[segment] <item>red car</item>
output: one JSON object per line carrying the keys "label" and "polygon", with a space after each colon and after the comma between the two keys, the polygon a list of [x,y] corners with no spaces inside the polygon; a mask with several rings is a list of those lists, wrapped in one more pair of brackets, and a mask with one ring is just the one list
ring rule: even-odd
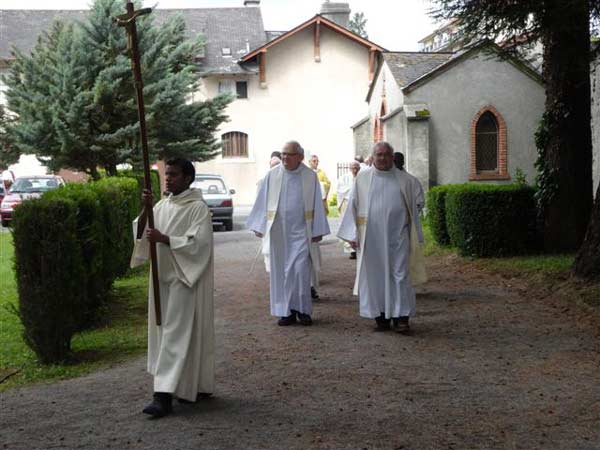
{"label": "red car", "polygon": [[36,176],[18,177],[12,185],[8,193],[5,195],[0,204],[0,214],[2,226],[7,227],[12,219],[14,208],[29,198],[38,198],[45,192],[55,189],[65,184],[64,180],[60,176],[48,175],[46,176]]}

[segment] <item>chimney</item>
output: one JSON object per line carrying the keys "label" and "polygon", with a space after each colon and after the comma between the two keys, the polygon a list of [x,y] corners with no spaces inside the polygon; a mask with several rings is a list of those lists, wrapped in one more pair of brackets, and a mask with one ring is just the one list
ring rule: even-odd
{"label": "chimney", "polygon": [[260,0],[244,0],[244,6],[253,6],[257,7],[260,6]]}
{"label": "chimney", "polygon": [[337,2],[333,2],[325,1],[322,5],[320,14],[324,17],[334,22],[343,27],[347,28],[349,24],[351,10],[348,3]]}

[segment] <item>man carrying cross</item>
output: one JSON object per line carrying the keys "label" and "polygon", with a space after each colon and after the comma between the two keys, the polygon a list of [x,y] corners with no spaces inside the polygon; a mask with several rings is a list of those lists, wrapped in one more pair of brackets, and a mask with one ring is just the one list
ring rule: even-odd
{"label": "man carrying cross", "polygon": [[130,267],[139,266],[149,259],[149,247],[151,242],[157,243],[158,272],[160,284],[162,326],[156,325],[153,303],[153,290],[152,281],[149,291],[148,354],[148,372],[154,376],[154,400],[142,411],[154,417],[162,417],[172,412],[172,398],[175,394],[182,403],[192,402],[213,392],[215,359],[214,345],[213,270],[213,233],[210,213],[200,191],[189,187],[196,176],[193,164],[187,160],[178,158],[167,161],[165,176],[169,197],[160,201],[154,206],[155,228],[147,228],[146,211],[152,205],[151,196],[146,190],[143,199],[146,208],[134,223],[135,244]]}

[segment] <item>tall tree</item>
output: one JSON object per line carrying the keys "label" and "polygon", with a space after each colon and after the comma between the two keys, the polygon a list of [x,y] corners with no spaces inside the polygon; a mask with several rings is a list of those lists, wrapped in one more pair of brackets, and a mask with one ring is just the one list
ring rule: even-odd
{"label": "tall tree", "polygon": [[368,40],[368,34],[366,28],[367,20],[363,12],[356,12],[352,17],[349,23],[348,29],[358,35]]}
{"label": "tall tree", "polygon": [[[15,59],[5,80],[9,88],[7,95],[9,109],[18,115],[18,122],[9,129],[20,151],[35,154],[52,169],[71,168],[85,171],[95,178],[99,176],[98,168],[104,168],[108,174],[115,174],[117,165],[123,163],[139,164],[141,155],[136,107],[130,63],[127,54],[126,34],[112,19],[125,11],[121,0],[95,0],[85,23],[55,23],[50,31],[42,35],[29,56],[14,50]],[[184,39],[185,25],[182,17],[176,16],[159,26],[154,25],[152,16],[139,20],[138,29],[143,70],[149,144],[152,159],[161,159],[180,155],[199,162],[210,159],[218,153],[219,145],[213,133],[226,118],[224,111],[231,98],[227,96],[220,96],[206,102],[188,102],[198,88],[199,78],[195,58],[202,52],[203,42],[201,37],[191,41]]]}
{"label": "tall tree", "polygon": [[540,185],[539,202],[543,219],[545,247],[552,251],[573,251],[580,247],[584,239],[592,208],[592,152],[590,122],[590,78],[589,70],[590,48],[590,22],[600,16],[600,2],[596,0],[512,0],[508,1],[484,0],[432,0],[436,7],[431,13],[435,18],[442,19],[458,18],[465,36],[471,38],[478,36],[483,37],[510,39],[526,36],[531,40],[540,39],[544,47],[542,75],[545,83],[546,95],[545,114],[536,140],[540,146],[538,162]]}
{"label": "tall tree", "polygon": [[7,112],[3,105],[0,105],[0,171],[5,170],[8,166],[17,162],[20,156],[13,142],[10,134],[8,128],[14,124],[15,118],[9,114]]}

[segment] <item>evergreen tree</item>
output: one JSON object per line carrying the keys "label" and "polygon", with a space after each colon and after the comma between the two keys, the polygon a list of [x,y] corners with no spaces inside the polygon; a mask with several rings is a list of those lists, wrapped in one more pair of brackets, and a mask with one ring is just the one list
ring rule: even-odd
{"label": "evergreen tree", "polygon": [[8,166],[17,162],[20,156],[12,140],[8,129],[14,122],[15,118],[8,114],[4,107],[0,104],[0,171],[5,170]]}
{"label": "evergreen tree", "polygon": [[363,12],[356,12],[352,17],[349,23],[348,29],[358,35],[368,40],[368,34],[366,28],[367,20]]}
{"label": "evergreen tree", "polygon": [[[432,0],[437,8],[431,12],[436,19],[459,19],[465,37],[485,36],[492,38],[499,36],[508,39],[526,36],[531,40],[540,39],[544,47],[542,75],[545,83],[546,95],[545,113],[536,138],[539,151],[538,163],[540,186],[539,197],[544,229],[544,241],[547,251],[573,251],[581,246],[576,273],[588,277],[600,277],[600,188],[597,194],[593,212],[594,219],[590,221],[593,199],[589,60],[590,56],[590,25],[600,18],[600,2],[596,0],[525,0],[500,2],[495,0]],[[589,225],[588,239],[582,246]]]}
{"label": "evergreen tree", "polygon": [[[122,163],[141,164],[141,148],[134,88],[125,30],[117,25],[112,18],[125,12],[120,0],[96,0],[85,22],[65,24],[56,22],[50,31],[42,35],[31,54],[25,55],[17,51],[6,82],[9,87],[7,95],[9,109],[18,115],[18,122],[9,130],[22,153],[35,153],[50,169],[71,168],[84,171],[97,179],[99,168],[104,168],[109,175],[115,174],[117,165]],[[182,17],[176,15],[161,26],[154,25],[152,15],[138,19],[138,33],[144,88],[150,159],[164,159],[181,155],[198,162],[213,158],[219,152],[219,145],[213,134],[220,124],[227,119],[224,111],[231,98],[227,96],[220,96],[205,102],[187,102],[198,88],[199,80],[195,57],[202,52],[203,42],[201,37],[191,41],[184,39],[185,25]]]}

